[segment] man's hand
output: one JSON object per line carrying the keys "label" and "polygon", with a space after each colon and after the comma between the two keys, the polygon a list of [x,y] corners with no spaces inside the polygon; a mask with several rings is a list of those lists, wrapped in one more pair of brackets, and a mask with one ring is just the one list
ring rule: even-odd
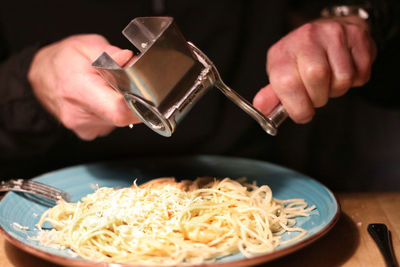
{"label": "man's hand", "polygon": [[288,112],[290,117],[297,123],[308,123],[314,115],[314,109],[325,105],[329,98],[343,96],[350,88],[363,85],[369,80],[371,67],[376,55],[376,49],[375,44],[370,35],[368,24],[362,19],[356,16],[350,16],[316,20],[300,27],[287,35],[270,48],[267,54],[267,71],[270,80],[270,84],[261,89],[254,99],[254,105],[263,113],[267,115],[280,101]]}
{"label": "man's hand", "polygon": [[127,107],[122,96],[108,85],[91,65],[94,60],[103,52],[107,52],[118,64],[122,65],[129,61],[134,54],[128,50],[122,50],[109,44],[105,38],[99,35],[80,35],[72,36],[53,44],[44,47],[35,55],[28,74],[28,78],[36,96],[46,109],[51,113],[67,128],[73,131],[82,139],[91,140],[99,136],[107,135],[117,126],[126,126],[140,121]]}

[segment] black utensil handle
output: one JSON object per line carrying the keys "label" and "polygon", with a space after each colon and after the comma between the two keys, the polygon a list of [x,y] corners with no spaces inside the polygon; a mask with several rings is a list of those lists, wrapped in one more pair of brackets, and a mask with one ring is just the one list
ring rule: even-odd
{"label": "black utensil handle", "polygon": [[368,224],[368,231],[372,238],[374,239],[382,254],[388,267],[399,267],[399,266],[394,256],[393,248],[392,246],[390,233],[386,225],[381,223],[376,223],[372,224]]}

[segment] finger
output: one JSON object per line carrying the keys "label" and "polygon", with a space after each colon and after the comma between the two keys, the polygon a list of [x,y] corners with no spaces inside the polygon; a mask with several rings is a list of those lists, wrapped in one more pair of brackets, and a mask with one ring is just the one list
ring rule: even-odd
{"label": "finger", "polygon": [[133,51],[126,49],[122,49],[115,46],[110,45],[106,45],[108,46],[103,47],[103,51],[99,53],[98,52],[94,58],[94,52],[90,53],[93,54],[90,58],[91,62],[95,60],[98,57],[104,52],[108,54],[118,65],[122,67],[128,62],[129,62],[134,55]]}
{"label": "finger", "polygon": [[74,37],[77,41],[79,46],[79,50],[88,58],[91,63],[100,56],[104,52],[111,56],[120,66],[124,65],[134,54],[131,50],[126,49],[122,49],[116,46],[110,45],[107,39],[100,35],[96,34],[90,34],[86,35],[78,35]]}
{"label": "finger", "polygon": [[93,113],[87,106],[83,106],[75,101],[67,101],[64,106],[64,110],[61,114],[60,120],[66,128],[71,130],[79,137],[84,140],[92,140],[99,136],[103,136],[111,132],[115,127],[115,126],[105,121],[100,117]]}
{"label": "finger", "polygon": [[[121,94],[110,87],[108,83],[103,80],[97,72],[93,79],[92,83],[100,88],[93,89],[96,90],[96,97],[92,98],[90,105],[93,110],[96,114],[104,120],[113,125],[121,127],[131,124],[139,123],[140,121],[134,113],[130,110]],[[133,52],[129,50],[125,50],[110,48],[109,51],[114,50],[115,52],[109,55],[116,61],[117,65],[118,64],[122,66],[129,62],[133,56]]]}
{"label": "finger", "polygon": [[295,60],[290,60],[282,61],[271,62],[268,68],[269,70],[271,86],[292,119],[297,123],[306,123],[310,121],[314,114],[314,108],[301,79]]}
{"label": "finger", "polygon": [[[103,81],[94,81],[94,88],[92,89],[95,94],[91,97],[91,101],[88,103],[89,109],[103,120],[111,125],[114,125],[120,127],[126,126],[130,124],[135,124],[140,122],[140,120],[129,108],[122,95],[118,92],[112,89],[106,84],[103,83]],[[96,87],[96,82],[98,83]]]}
{"label": "finger", "polygon": [[329,95],[331,97],[338,97],[346,93],[350,88],[352,86],[355,75],[355,69],[352,57],[350,50],[348,46],[348,42],[345,31],[344,26],[338,23],[333,23],[328,27],[324,28],[329,32],[324,36],[329,36],[332,38],[328,38],[323,41],[326,51],[332,74],[331,75],[331,87]]}
{"label": "finger", "polygon": [[75,45],[78,51],[79,51],[91,62],[95,60],[98,57],[104,52],[111,54],[115,53],[121,49],[115,46],[112,46],[104,36],[97,34],[83,34],[81,35],[76,35],[69,38]]}
{"label": "finger", "polygon": [[349,25],[347,29],[347,33],[349,42],[349,46],[353,59],[356,71],[356,72],[352,86],[361,86],[368,82],[370,76],[372,65],[376,55],[376,47],[373,41],[369,36],[369,35],[366,31],[362,30],[357,26],[353,25]]}
{"label": "finger", "polygon": [[86,125],[79,127],[76,129],[74,131],[79,138],[86,141],[90,141],[96,139],[94,138],[105,136],[111,133],[115,128],[114,126],[109,126],[101,125],[97,126],[90,124],[91,125]]}
{"label": "finger", "polygon": [[125,49],[124,50],[120,50],[113,53],[111,56],[118,65],[123,66],[131,60],[134,55],[134,54],[131,50]]}
{"label": "finger", "polygon": [[[89,71],[90,75],[80,75],[78,85],[83,88],[79,93],[79,98],[88,109],[105,123],[109,125],[118,126],[125,126],[140,122],[140,121],[127,106],[122,95],[118,92],[112,89],[109,85],[89,63],[87,66],[87,71]],[[92,34],[94,35],[82,35],[74,37],[77,45],[78,45],[77,50],[91,62],[97,58],[101,53],[105,52],[111,56],[116,62],[118,64],[122,66],[132,58],[133,52],[129,50],[123,50],[115,46],[110,45],[106,39],[100,35]]]}
{"label": "finger", "polygon": [[331,76],[331,72],[327,56],[324,50],[317,46],[313,45],[313,46],[304,47],[299,53],[297,58],[297,62],[300,75],[305,87],[308,94],[314,107],[321,107],[325,105],[328,101],[330,89]]}
{"label": "finger", "polygon": [[271,85],[267,85],[259,91],[256,95],[253,100],[253,105],[262,113],[266,116],[268,116],[275,106],[277,106],[280,102],[278,98],[272,88]]}

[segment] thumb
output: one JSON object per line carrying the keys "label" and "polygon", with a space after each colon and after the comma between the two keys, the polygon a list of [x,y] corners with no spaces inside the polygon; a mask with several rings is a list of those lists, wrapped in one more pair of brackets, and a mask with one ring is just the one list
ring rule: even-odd
{"label": "thumb", "polygon": [[273,109],[275,107],[279,104],[280,101],[274,92],[271,86],[272,85],[268,85],[264,87],[256,94],[256,95],[253,100],[253,104],[259,111],[265,115],[268,115]]}
{"label": "thumb", "polygon": [[110,55],[118,65],[122,67],[132,60],[131,59],[134,57],[134,53],[131,50],[125,49],[117,51],[114,52]]}

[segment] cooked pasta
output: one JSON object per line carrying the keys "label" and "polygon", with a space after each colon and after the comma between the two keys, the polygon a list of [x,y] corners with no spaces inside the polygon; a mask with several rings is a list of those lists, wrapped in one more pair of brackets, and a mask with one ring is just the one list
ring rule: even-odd
{"label": "cooked pasta", "polygon": [[[294,239],[300,238],[307,233],[304,229],[295,226],[295,217],[308,215],[316,206],[310,206],[302,199],[280,200],[273,198],[271,189],[265,185],[248,184],[243,180],[199,178],[192,182],[185,181],[177,183],[171,178],[162,178],[141,186],[136,185],[136,181],[131,187],[118,189],[103,187],[84,197],[78,203],[68,203],[63,200],[43,214],[38,224],[41,234],[41,240],[47,244],[57,244],[71,249],[83,258],[94,261],[121,263],[131,263],[147,265],[167,265],[196,264],[214,261],[218,258],[240,252],[247,257],[272,251],[279,245],[293,240],[281,241],[281,235],[286,232],[299,232]],[[46,220],[55,228],[48,231],[41,228]]]}

